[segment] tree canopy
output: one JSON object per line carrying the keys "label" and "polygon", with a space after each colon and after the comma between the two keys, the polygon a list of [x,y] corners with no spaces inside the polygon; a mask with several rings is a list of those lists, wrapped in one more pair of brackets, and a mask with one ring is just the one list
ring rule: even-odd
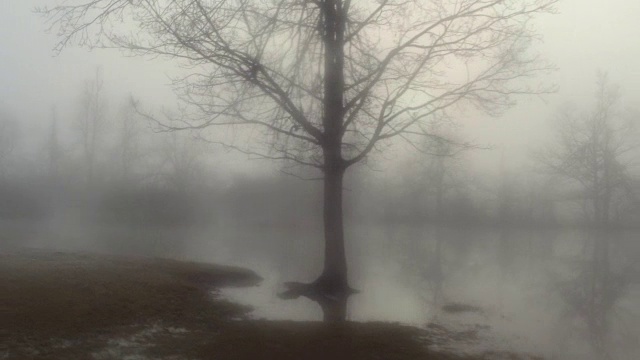
{"label": "tree canopy", "polygon": [[[536,35],[531,24],[535,15],[552,11],[556,0],[358,1],[265,0],[261,1],[234,0],[218,1],[194,0],[83,0],[67,2],[51,8],[40,9],[59,36],[58,52],[72,42],[91,47],[117,47],[140,55],[166,56],[180,60],[190,70],[173,83],[185,106],[171,128],[203,128],[218,125],[256,125],[266,132],[267,149],[255,144],[231,144],[253,155],[289,160],[317,167],[323,167],[322,147],[330,131],[338,136],[347,166],[362,160],[383,141],[397,136],[409,142],[422,143],[415,137],[430,136],[427,124],[434,119],[445,119],[457,105],[471,104],[491,113],[497,113],[513,103],[513,94],[546,92],[548,88],[527,85],[524,80],[551,68],[528,47]],[[340,121],[333,125],[325,119],[326,105],[333,101]],[[328,87],[337,87],[343,90],[333,95]]]}

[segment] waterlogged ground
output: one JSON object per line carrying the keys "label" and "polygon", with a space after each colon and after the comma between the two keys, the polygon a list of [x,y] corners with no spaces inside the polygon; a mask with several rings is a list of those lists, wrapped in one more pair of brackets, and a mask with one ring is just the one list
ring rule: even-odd
{"label": "waterlogged ground", "polygon": [[[513,229],[453,227],[439,229],[432,226],[371,226],[352,226],[347,233],[351,284],[362,291],[350,299],[349,318],[355,321],[387,321],[403,323],[429,330],[446,329],[443,341],[435,341],[431,346],[460,354],[478,356],[494,351],[533,355],[545,358],[586,360],[602,358],[636,360],[640,355],[640,233],[631,231],[615,233],[609,238],[611,253],[611,278],[624,279],[624,289],[618,292],[605,316],[607,320],[601,332],[602,347],[594,350],[593,329],[589,328],[588,314],[567,300],[567,292],[587,291],[590,273],[589,249],[592,239],[581,229]],[[293,303],[282,302],[276,296],[280,283],[293,280],[312,281],[321,270],[322,232],[306,228],[283,229],[236,229],[220,236],[215,232],[199,241],[197,237],[185,250],[185,254],[214,254],[217,262],[247,265],[258,271],[264,279],[262,287],[224,290],[224,294],[236,302],[253,306],[255,310],[251,314],[254,318],[309,320],[319,319],[321,315],[317,305],[305,300]],[[447,311],[449,304],[465,305],[477,311]],[[451,332],[470,335],[457,337],[458,341],[452,341]],[[219,253],[213,249],[226,249]]]}
{"label": "waterlogged ground", "polygon": [[[362,292],[350,300],[349,317],[364,333],[374,331],[375,335],[393,339],[400,347],[388,347],[406,357],[379,357],[384,358],[417,358],[399,349],[413,349],[425,359],[425,350],[472,358],[500,359],[507,356],[589,360],[595,358],[585,317],[572,309],[563,298],[563,284],[578,277],[585,266],[585,235],[576,229],[554,230],[502,231],[494,229],[453,228],[442,230],[420,227],[358,226],[347,232],[351,284]],[[351,335],[332,337],[315,323],[321,316],[318,306],[306,300],[284,302],[275,296],[284,281],[312,281],[321,269],[322,238],[320,229],[307,226],[280,228],[219,225],[208,228],[158,228],[94,227],[85,230],[71,226],[31,228],[23,243],[33,247],[46,247],[56,238],[56,246],[68,250],[157,256],[241,266],[255,270],[263,279],[259,286],[232,288],[198,288],[207,293],[207,301],[221,304],[226,299],[230,303],[252,307],[251,311],[241,314],[251,322],[232,322],[234,331],[215,331],[226,334],[224,347],[210,329],[201,332],[170,322],[154,322],[134,325],[124,335],[103,339],[93,356],[125,358],[138,352],[149,353],[145,339],[166,336],[173,338],[196,339],[200,333],[207,340],[195,347],[202,350],[206,344],[218,344],[207,349],[203,359],[216,352],[269,351],[284,358],[303,352],[327,341],[340,348],[351,346]],[[612,240],[612,269],[630,273],[628,285],[613,304],[606,333],[611,359],[636,360],[640,351],[640,298],[638,269],[640,250],[637,233],[626,233]],[[252,334],[250,341],[242,334]],[[285,349],[295,349],[284,355]]]}
{"label": "waterlogged ground", "polygon": [[[219,288],[233,286],[255,286],[261,279],[254,273],[243,269],[148,258],[127,258],[99,255],[23,251],[0,254],[0,285],[3,290],[0,297],[0,359],[94,359],[98,360],[197,359],[458,359],[441,351],[436,343],[457,337],[472,339],[476,333],[458,333],[435,327],[428,330],[388,323],[350,323],[338,325],[328,325],[317,322],[266,321],[249,319],[245,316],[249,309],[220,297]],[[488,351],[472,359],[495,358],[494,353]]]}

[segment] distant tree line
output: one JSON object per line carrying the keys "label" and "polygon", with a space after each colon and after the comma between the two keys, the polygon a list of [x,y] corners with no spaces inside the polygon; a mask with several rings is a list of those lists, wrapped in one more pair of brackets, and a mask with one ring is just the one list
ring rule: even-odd
{"label": "distant tree line", "polygon": [[[71,211],[93,221],[124,224],[169,225],[200,223],[246,224],[260,226],[315,226],[320,215],[321,181],[299,182],[289,175],[236,177],[230,181],[220,181],[220,169],[209,161],[217,150],[188,131],[159,132],[139,113],[134,98],[122,96],[119,103],[109,98],[99,70],[80,90],[75,112],[64,116],[52,109],[48,129],[42,133],[39,144],[30,144],[23,140],[19,118],[0,110],[0,218],[38,220],[54,216],[57,211]],[[536,155],[538,169],[516,172],[502,165],[495,180],[485,179],[471,173],[459,144],[466,144],[451,128],[444,125],[429,131],[437,136],[424,144],[422,150],[408,159],[392,179],[381,179],[363,167],[345,180],[345,215],[356,221],[395,224],[445,224],[453,226],[549,227],[571,224],[585,224],[595,217],[608,224],[619,226],[638,225],[637,180],[630,165],[637,142],[633,124],[617,108],[619,93],[601,74],[598,84],[598,101],[593,113],[579,115],[565,108],[558,115],[558,140]],[[570,210],[579,215],[566,215]]]}

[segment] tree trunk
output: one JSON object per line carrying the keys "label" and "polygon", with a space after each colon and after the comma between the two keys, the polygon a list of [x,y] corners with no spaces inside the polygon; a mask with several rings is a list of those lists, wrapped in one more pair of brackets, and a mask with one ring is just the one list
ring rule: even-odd
{"label": "tree trunk", "polygon": [[346,306],[348,297],[355,292],[348,286],[347,265],[345,250],[343,215],[343,179],[346,167],[342,154],[342,143],[344,115],[344,95],[345,91],[344,70],[344,34],[346,23],[346,13],[341,0],[325,0],[320,3],[323,24],[321,32],[325,48],[324,61],[324,73],[323,136],[322,145],[324,160],[323,168],[324,174],[324,235],[325,239],[324,266],[323,273],[311,284],[295,283],[287,283],[288,290],[279,295],[283,298],[287,299],[305,296],[319,303],[324,313],[324,320],[333,322],[346,320]]}
{"label": "tree trunk", "polygon": [[350,293],[348,284],[343,221],[343,179],[346,168],[342,156],[342,129],[344,113],[343,103],[344,91],[344,37],[345,17],[341,0],[326,0],[323,6],[325,55],[324,94],[324,109],[323,120],[325,139],[323,146],[324,156],[324,211],[323,215],[324,225],[325,249],[324,269],[322,274],[315,282],[318,288],[328,301],[319,303],[323,309],[325,321],[344,321],[346,317],[346,301]]}
{"label": "tree trunk", "polygon": [[325,174],[324,185],[324,226],[325,248],[324,270],[323,276],[342,278],[346,278],[347,270],[344,237],[343,210],[342,207],[343,180],[344,170],[330,170]]}
{"label": "tree trunk", "polygon": [[344,234],[343,211],[343,179],[345,171],[342,160],[330,155],[334,152],[330,152],[325,154],[324,183],[324,210],[323,214],[325,247],[324,256],[324,268],[322,273],[313,283],[302,283],[294,282],[284,283],[288,290],[278,295],[284,299],[293,299],[300,296],[304,296],[318,303],[322,309],[325,322],[341,322],[346,320],[347,310],[347,303],[349,296],[356,292],[348,285],[348,276]]}
{"label": "tree trunk", "polygon": [[320,302],[324,315],[325,321],[344,321],[346,317],[346,301],[351,292],[348,283],[348,277],[344,235],[343,212],[343,183],[344,169],[339,166],[329,166],[325,171],[324,186],[324,210],[323,214],[325,246],[324,257],[324,267],[323,272],[316,282],[318,289],[328,301]]}

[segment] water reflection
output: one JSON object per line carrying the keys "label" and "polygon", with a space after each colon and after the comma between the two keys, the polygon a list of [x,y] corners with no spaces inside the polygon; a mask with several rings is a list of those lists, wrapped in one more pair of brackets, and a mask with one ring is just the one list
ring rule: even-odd
{"label": "water reflection", "polygon": [[[638,333],[640,326],[637,315],[640,308],[638,295],[629,280],[624,280],[624,263],[637,256],[636,234],[617,232],[615,241],[608,234],[612,250],[606,263],[593,251],[585,251],[585,243],[597,244],[592,233],[576,230],[538,230],[398,227],[393,232],[379,231],[374,227],[362,227],[351,233],[352,283],[364,292],[350,298],[349,319],[358,321],[381,320],[403,322],[421,326],[434,322],[455,326],[482,326],[494,339],[509,339],[504,344],[508,349],[536,353],[548,358],[565,359],[624,359],[640,350],[636,344],[621,344],[623,339]],[[306,300],[291,303],[279,301],[276,296],[281,281],[298,276],[310,278],[314,272],[306,261],[314,258],[314,253],[304,246],[304,239],[295,239],[299,247],[287,257],[274,253],[275,263],[259,262],[265,267],[260,272],[265,275],[265,283],[259,288],[248,290],[234,290],[228,294],[234,299],[256,306],[255,317],[275,319],[319,320],[321,312],[315,303]],[[621,322],[615,315],[622,311],[630,312]],[[255,252],[257,258],[270,257],[264,252]],[[628,304],[624,309],[617,305]]]}
{"label": "water reflection", "polygon": [[574,268],[558,285],[558,289],[565,304],[561,319],[564,324],[563,338],[559,339],[557,347],[554,353],[554,358],[565,358],[566,354],[572,351],[567,345],[573,340],[585,338],[589,346],[582,351],[590,351],[595,359],[612,359],[621,357],[620,350],[625,348],[624,339],[628,337],[627,331],[635,331],[639,329],[614,330],[614,324],[623,319],[616,319],[616,315],[629,311],[620,309],[618,305],[629,292],[631,283],[632,262],[618,256],[611,256],[612,248],[620,249],[623,238],[621,231],[594,230],[588,233],[584,240],[585,244],[582,256],[577,257]]}

